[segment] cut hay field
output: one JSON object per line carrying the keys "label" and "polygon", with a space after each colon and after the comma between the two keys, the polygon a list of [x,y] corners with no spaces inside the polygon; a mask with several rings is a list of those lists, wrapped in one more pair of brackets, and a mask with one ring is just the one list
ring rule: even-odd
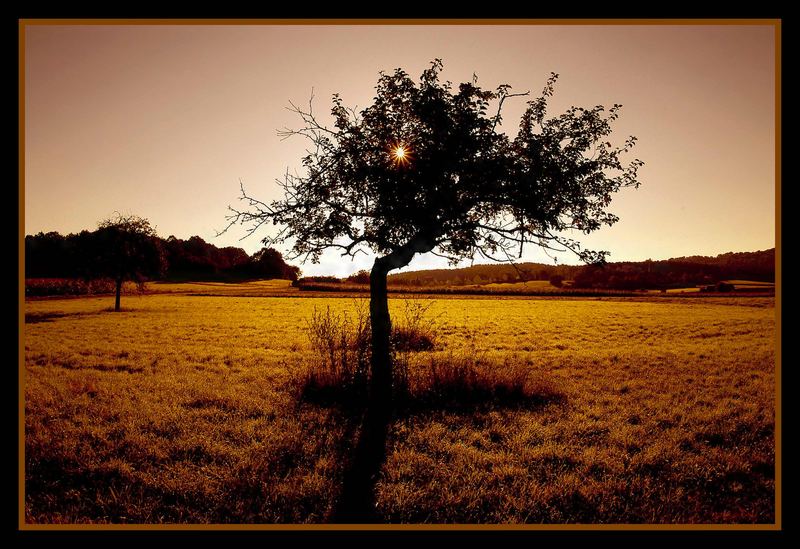
{"label": "cut hay field", "polygon": [[[378,515],[386,522],[445,523],[774,523],[775,519],[775,298],[647,299],[449,297],[433,300],[428,312],[436,326],[436,349],[413,354],[410,370],[423,370],[431,357],[476,356],[493,368],[525,368],[534,379],[545,381],[559,398],[519,405],[490,404],[456,408],[432,405],[399,412],[390,427],[387,456],[375,489]],[[298,401],[296,380],[312,358],[305,330],[314,308],[340,311],[357,306],[351,298],[197,296],[196,288],[175,285],[158,294],[122,297],[123,312],[111,313],[112,297],[34,300],[25,302],[24,353],[25,415],[25,522],[30,523],[316,523],[324,521],[339,492],[343,465],[358,423],[346,410]],[[401,316],[403,300],[390,297],[392,313]]]}

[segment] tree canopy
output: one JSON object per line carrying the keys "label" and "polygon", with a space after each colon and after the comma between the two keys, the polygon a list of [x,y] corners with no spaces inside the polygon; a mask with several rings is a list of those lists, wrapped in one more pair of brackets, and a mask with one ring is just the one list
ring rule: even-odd
{"label": "tree canopy", "polygon": [[337,249],[347,256],[368,250],[391,257],[391,268],[404,266],[415,253],[433,252],[454,262],[479,255],[503,262],[520,253],[525,243],[533,243],[546,249],[574,251],[585,262],[602,262],[608,252],[583,250],[579,242],[563,235],[568,229],[587,234],[619,219],[607,210],[613,193],[624,187],[638,187],[637,170],[643,164],[638,158],[623,166],[621,157],[633,147],[637,138],[631,136],[619,147],[607,141],[621,106],[572,107],[560,115],[547,118],[547,99],[552,96],[558,74],[551,74],[538,98],[528,101],[515,138],[498,131],[504,100],[516,96],[506,84],[492,91],[480,89],[475,79],[457,86],[439,80],[443,62],[435,60],[417,84],[403,69],[380,75],[373,104],[360,112],[345,107],[339,95],[333,95],[333,128],[320,124],[309,101],[308,110],[291,107],[302,119],[303,128],[283,131],[282,136],[301,135],[313,144],[302,161],[304,174],[288,174],[280,181],[285,197],[267,204],[242,192],[247,209],[232,208],[230,223],[248,223],[252,232],[268,221],[281,227],[276,235],[264,238],[265,245],[291,241],[292,255],[317,262],[325,249]]}
{"label": "tree canopy", "polygon": [[165,267],[163,251],[155,231],[148,220],[134,215],[118,215],[100,222],[97,231],[93,234],[95,256],[92,262],[96,271],[115,280],[116,288],[115,310],[120,311],[120,299],[122,283],[126,280],[141,282],[148,276],[157,276],[162,273]]}
{"label": "tree canopy", "polygon": [[99,222],[98,230],[94,233],[96,258],[94,263],[97,270],[114,279],[138,280],[148,275],[159,275],[164,268],[163,251],[157,240],[157,235],[148,220],[134,215],[118,215]]}

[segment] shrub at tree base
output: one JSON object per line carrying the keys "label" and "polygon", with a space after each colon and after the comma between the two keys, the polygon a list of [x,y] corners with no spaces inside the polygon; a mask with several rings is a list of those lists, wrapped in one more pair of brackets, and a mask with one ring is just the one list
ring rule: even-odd
{"label": "shrub at tree base", "polygon": [[370,355],[370,336],[368,316],[362,307],[357,307],[355,318],[351,319],[346,313],[338,314],[331,311],[329,306],[323,313],[315,309],[308,324],[308,338],[315,357],[299,381],[299,395],[301,399],[326,404],[340,402],[355,405],[361,404],[366,396]]}
{"label": "shrub at tree base", "polygon": [[409,374],[406,404],[412,408],[439,408],[451,410],[474,409],[483,406],[539,406],[561,402],[565,397],[553,384],[535,373],[531,366],[508,358],[501,362],[481,358],[472,353],[458,354],[450,353],[442,357],[432,357],[418,367],[409,369]]}
{"label": "shrub at tree base", "polygon": [[[391,341],[393,350],[402,354],[411,352],[432,351],[435,347],[435,318],[430,317],[428,313],[433,302],[429,300],[407,299],[403,301],[404,308],[398,322],[392,326]],[[407,356],[400,356],[402,361],[407,362]]]}
{"label": "shrub at tree base", "polygon": [[[486,359],[474,349],[462,354],[431,355],[426,359],[411,361],[411,353],[435,350],[433,320],[426,315],[430,304],[408,299],[405,304],[401,323],[391,331],[394,369],[393,394],[407,408],[442,408],[454,410],[484,406],[536,406],[559,402],[565,397],[552,384],[535,373],[529,364],[524,364],[512,357],[500,362]],[[301,400],[329,406],[338,405],[347,408],[362,408],[366,403],[370,370],[370,322],[365,303],[357,302],[353,319],[346,313],[336,314],[328,307],[324,312],[315,310],[308,324],[308,337],[315,358],[297,381],[298,395]]]}
{"label": "shrub at tree base", "polygon": [[[332,312],[328,306],[324,312],[315,310],[307,325],[308,336],[314,359],[299,380],[299,395],[301,399],[328,405],[336,403],[344,403],[357,406],[365,403],[370,372],[371,346],[371,326],[366,302],[356,301],[355,313],[352,319],[346,312],[339,314]],[[435,346],[433,320],[425,316],[430,304],[415,300],[407,300],[399,323],[393,327],[391,340],[396,368],[394,383],[396,391],[404,391],[406,387],[406,368],[409,353],[434,350]]]}
{"label": "shrub at tree base", "polygon": [[430,334],[423,333],[412,328],[401,327],[393,328],[392,340],[395,350],[402,352],[413,352],[430,351],[434,349],[434,342]]}

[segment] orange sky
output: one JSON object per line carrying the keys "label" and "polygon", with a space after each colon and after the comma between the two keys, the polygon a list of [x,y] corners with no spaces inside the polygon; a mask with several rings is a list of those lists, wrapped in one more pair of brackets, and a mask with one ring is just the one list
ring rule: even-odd
{"label": "orange sky", "polygon": [[[764,249],[775,246],[775,66],[773,26],[767,24],[754,26],[724,25],[547,26],[537,25],[346,26],[186,25],[25,26],[25,232],[58,231],[64,234],[90,228],[117,210],[149,218],[162,237],[198,235],[219,246],[236,245],[251,253],[260,247],[259,237],[245,238],[241,228],[215,239],[215,232],[225,226],[226,205],[236,203],[240,177],[250,193],[265,200],[279,197],[274,179],[298,165],[306,144],[297,138],[281,142],[275,130],[299,123],[285,108],[290,100],[305,104],[314,88],[316,113],[328,113],[331,93],[339,92],[347,106],[368,106],[379,72],[401,67],[416,77],[436,57],[444,59],[444,78],[457,83],[478,75],[479,84],[490,89],[507,82],[517,91],[539,92],[551,70],[561,74],[548,113],[557,114],[569,106],[624,105],[614,133],[619,143],[630,134],[640,138],[633,155],[647,163],[640,171],[641,189],[621,191],[610,209],[622,219],[614,226],[580,238],[588,248],[609,250],[611,262]],[[372,265],[362,254],[356,263],[332,253],[318,265],[301,265],[304,274],[346,274]],[[524,100],[506,101],[504,131],[515,134]],[[412,262],[411,268],[441,267],[445,262],[429,254]],[[523,260],[553,262],[532,247]],[[575,263],[566,253],[558,261]]]}

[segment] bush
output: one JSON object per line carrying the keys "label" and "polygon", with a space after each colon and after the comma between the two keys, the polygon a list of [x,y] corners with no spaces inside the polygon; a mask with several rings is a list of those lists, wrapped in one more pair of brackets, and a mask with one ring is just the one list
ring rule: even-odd
{"label": "bush", "polygon": [[563,286],[564,277],[560,275],[554,275],[549,278],[549,280],[550,284],[555,287],[560,288]]}
{"label": "bush", "polygon": [[467,352],[457,355],[452,353],[438,357],[430,357],[429,361],[410,371],[406,403],[409,407],[440,408],[451,410],[472,409],[482,406],[539,406],[562,401],[564,397],[551,383],[535,373],[531,367],[513,358],[506,358],[502,363],[486,359],[475,352]]}
{"label": "bush", "polygon": [[343,400],[355,404],[361,403],[366,397],[370,360],[370,331],[369,316],[364,304],[359,302],[356,309],[355,319],[351,320],[347,313],[336,314],[328,306],[324,313],[315,309],[308,324],[308,337],[315,357],[301,380],[300,393],[301,398],[326,403]]}
{"label": "bush", "polygon": [[[401,406],[416,408],[470,409],[482,406],[537,406],[560,401],[564,396],[525,363],[511,357],[502,362],[488,360],[475,349],[474,338],[471,348],[459,354],[450,353],[412,362],[412,353],[435,350],[434,320],[428,313],[432,302],[406,300],[392,331],[393,391]],[[370,373],[371,345],[371,330],[366,300],[358,300],[353,314],[332,312],[329,306],[323,311],[314,310],[308,324],[308,335],[314,357],[298,381],[299,399],[325,405],[339,405],[351,408],[362,408],[366,403]]]}
{"label": "bush", "polygon": [[332,276],[310,276],[294,279],[292,282],[292,286],[304,289],[310,286],[314,286],[317,284],[329,285],[327,284],[342,284],[343,280]]}
{"label": "bush", "polygon": [[434,301],[412,300],[407,298],[404,302],[404,310],[398,322],[393,323],[392,336],[392,344],[395,351],[401,352],[409,352],[432,351],[435,346],[435,331],[434,326],[436,319],[427,314]]}
{"label": "bush", "polygon": [[[358,406],[365,403],[370,375],[371,345],[371,330],[369,313],[366,300],[358,300],[355,307],[355,315],[353,319],[345,312],[339,314],[332,312],[329,306],[324,312],[314,310],[308,324],[308,335],[314,357],[299,381],[300,399],[327,404],[341,403]],[[393,326],[391,339],[395,394],[404,394],[407,390],[407,373],[410,353],[434,349],[433,320],[426,315],[430,305],[417,300],[405,300],[403,312]]]}
{"label": "bush", "polygon": [[356,273],[349,276],[345,281],[356,284],[370,284],[370,272],[366,270],[361,270]]}
{"label": "bush", "polygon": [[308,277],[303,277],[297,280],[299,283],[310,282],[341,283],[342,281],[341,279],[333,276],[310,276]]}

